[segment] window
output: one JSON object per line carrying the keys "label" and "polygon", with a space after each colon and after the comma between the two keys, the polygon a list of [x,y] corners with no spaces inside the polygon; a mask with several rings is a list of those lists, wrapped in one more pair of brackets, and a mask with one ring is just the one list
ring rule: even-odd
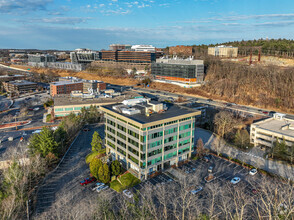
{"label": "window", "polygon": [[56,107],[55,112],[61,111],[64,111],[64,109],[62,108],[57,108]]}
{"label": "window", "polygon": [[189,138],[188,140],[186,140],[179,142],[179,147],[181,147],[182,146],[190,143],[190,142]]}
{"label": "window", "polygon": [[112,121],[109,119],[107,119],[107,123],[115,127],[116,123]]}
{"label": "window", "polygon": [[117,132],[117,136],[125,140],[126,140],[126,136],[122,134],[119,132]]}
{"label": "window", "polygon": [[115,130],[107,126],[107,130],[114,134],[115,134]]}
{"label": "window", "polygon": [[126,132],[126,128],[118,124],[117,123],[117,128],[124,132]]}
{"label": "window", "polygon": [[167,151],[172,149],[177,148],[177,144],[172,144],[174,145],[169,145],[164,147],[164,151]]}
{"label": "window", "polygon": [[138,149],[139,145],[138,142],[135,141],[129,138],[128,137],[128,142],[137,147]]}
{"label": "window", "polygon": [[167,125],[173,124],[178,122],[176,119],[175,121],[171,121],[171,122],[164,123],[165,127]]}
{"label": "window", "polygon": [[81,110],[82,107],[74,107],[74,110]]}
{"label": "window", "polygon": [[164,143],[167,143],[177,140],[177,136],[171,136],[173,137],[166,138],[164,141]]}
{"label": "window", "polygon": [[126,144],[125,143],[120,141],[121,140],[117,140],[117,144],[122,147],[126,149]]}
{"label": "window", "polygon": [[73,111],[73,108],[65,108],[66,111]]}
{"label": "window", "polygon": [[113,148],[115,149],[115,145],[113,144],[109,141],[107,141],[107,144]]}
{"label": "window", "polygon": [[162,127],[163,124],[159,124],[157,125],[156,125],[148,127],[148,130],[160,127]]}
{"label": "window", "polygon": [[139,161],[135,158],[130,155],[128,155],[128,158],[134,162],[134,163],[139,164]]}
{"label": "window", "polygon": [[108,134],[107,133],[107,137],[113,141],[115,142],[115,139],[112,135]]}
{"label": "window", "polygon": [[171,134],[172,133],[177,132],[177,127],[173,128],[170,129],[166,130],[165,131],[165,135]]}
{"label": "window", "polygon": [[162,157],[157,157],[159,158],[156,158],[152,160],[148,161],[147,165],[148,163],[148,167],[149,166],[157,163],[162,161]]}
{"label": "window", "polygon": [[146,136],[142,136],[141,134],[140,138],[142,143],[145,143],[146,139]]}
{"label": "window", "polygon": [[161,132],[157,132],[152,134],[149,134],[148,139],[152,139],[160,137],[164,134],[163,133],[161,130]]}
{"label": "window", "polygon": [[139,156],[139,155],[138,151],[137,151],[129,146],[128,149],[129,151],[138,156]]}
{"label": "window", "polygon": [[145,154],[141,154],[141,160],[145,160],[146,159],[146,155]]}
{"label": "window", "polygon": [[117,151],[126,156],[126,152],[119,148],[117,148]]}
{"label": "window", "polygon": [[191,119],[191,117],[187,117],[187,118],[180,119],[179,122]]}
{"label": "window", "polygon": [[127,123],[125,120],[118,118],[117,119],[125,123]]}
{"label": "window", "polygon": [[138,139],[139,139],[139,134],[137,134],[137,133],[133,131],[128,129],[128,134]]}
{"label": "window", "polygon": [[155,150],[153,151],[148,153],[148,157],[151,157],[157,154],[158,154],[162,153],[162,149],[157,149],[159,150]]}
{"label": "window", "polygon": [[189,131],[190,132],[186,132],[179,135],[179,139],[187,137],[190,137],[191,136],[191,132]]}
{"label": "window", "polygon": [[148,144],[148,149],[162,145],[162,140],[161,140]]}
{"label": "window", "polygon": [[127,123],[130,125],[138,129],[139,129],[139,127],[131,123]]}
{"label": "window", "polygon": [[164,156],[164,160],[171,158],[177,155],[177,152],[173,152],[171,153],[170,153]]}
{"label": "window", "polygon": [[191,124],[185,124],[187,125],[183,125],[179,127],[179,131],[185,130],[191,128]]}
{"label": "window", "polygon": [[185,147],[187,148],[184,148],[178,151],[178,153],[179,155],[185,152],[190,150],[190,147]]}

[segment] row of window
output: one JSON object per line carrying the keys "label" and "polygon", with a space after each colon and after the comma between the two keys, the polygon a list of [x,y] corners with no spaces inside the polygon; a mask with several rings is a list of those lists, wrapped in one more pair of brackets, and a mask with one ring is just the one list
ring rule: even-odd
{"label": "row of window", "polygon": [[[55,108],[54,110],[55,112],[66,111],[80,110],[83,108],[81,107],[72,107],[68,108]],[[85,107],[86,109],[90,107],[87,107],[89,106]]]}
{"label": "row of window", "polygon": [[157,149],[159,150],[155,150],[153,151],[148,153],[148,157],[151,157],[157,154],[158,154],[162,153],[162,149]]}
{"label": "row of window", "polygon": [[184,133],[183,133],[179,135],[179,139],[187,137],[190,137],[191,136],[191,132],[189,131]]}
{"label": "row of window", "polygon": [[157,125],[156,125],[148,127],[148,130],[160,127],[162,127],[163,124],[159,124]]}
{"label": "row of window", "polygon": [[165,131],[165,135],[171,134],[177,132],[178,128],[177,130],[177,127],[173,128],[170,129],[166,130]]}
{"label": "row of window", "polygon": [[148,144],[148,149],[162,145],[162,140],[161,140]]}

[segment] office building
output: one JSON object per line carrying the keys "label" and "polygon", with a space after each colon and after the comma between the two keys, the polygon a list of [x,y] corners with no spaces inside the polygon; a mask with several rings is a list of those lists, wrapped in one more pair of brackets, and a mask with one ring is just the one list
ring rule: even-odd
{"label": "office building", "polygon": [[108,61],[116,61],[117,59],[117,51],[100,51],[100,56],[101,60]]}
{"label": "office building", "polygon": [[156,48],[151,45],[133,45],[131,48],[131,50],[136,51],[146,52],[150,52],[155,53],[156,49]]}
{"label": "office building", "polygon": [[167,106],[163,103],[152,101],[142,98],[125,100],[120,104],[114,104],[99,107],[103,112],[106,119],[105,130],[105,142],[107,154],[111,154],[112,158],[121,161],[125,168],[127,169],[138,178],[142,180],[147,178],[152,174],[168,168],[173,165],[177,165],[181,161],[183,161],[190,157],[192,152],[195,150],[194,143],[194,136],[195,118],[200,112],[175,105],[171,105]]}
{"label": "office building", "polygon": [[254,144],[255,147],[258,146],[269,148],[273,147],[278,138],[278,140],[281,141],[285,140],[286,145],[290,147],[294,147],[294,121],[293,119],[289,119],[285,117],[286,115],[284,114],[276,113],[275,112],[274,117],[270,118],[251,124],[250,135],[250,143]]}
{"label": "office building", "polygon": [[39,67],[47,67],[47,64],[51,62],[56,62],[56,57],[52,55],[48,54],[29,54],[28,57],[28,63],[30,66]]}
{"label": "office building", "polygon": [[131,49],[131,45],[127,44],[112,44],[109,46],[109,50],[115,51],[120,50],[129,50]]}
{"label": "office building", "polygon": [[26,76],[24,75],[0,75],[0,82],[5,82],[19,80],[25,80],[26,78]]}
{"label": "office building", "polygon": [[238,47],[234,47],[230,46],[220,45],[221,46],[212,47],[208,47],[208,55],[223,57],[237,57],[238,55]]}
{"label": "office building", "polygon": [[156,56],[154,52],[144,51],[117,51],[117,61],[120,62],[124,62],[141,63],[150,63],[156,61]]}
{"label": "office building", "polygon": [[72,63],[83,63],[87,64],[100,59],[99,56],[99,52],[98,52],[83,48],[80,48],[70,53],[70,58]]}
{"label": "office building", "polygon": [[104,90],[106,90],[106,83],[102,82],[104,81],[90,80],[84,80],[83,83],[83,93],[91,93],[100,92]]}
{"label": "office building", "polygon": [[70,113],[74,113],[76,114],[80,113],[80,112],[83,107],[88,108],[92,105],[93,106],[99,107],[102,105],[107,105],[111,104],[120,103],[127,98],[128,99],[134,98],[136,97],[140,97],[140,94],[134,92],[126,91],[122,93],[118,93],[112,90],[113,91],[105,91],[105,93],[100,95],[95,95],[85,94],[77,92],[73,92],[70,94],[63,94],[55,95],[54,98],[54,105],[53,109],[55,118],[56,117],[63,117],[69,115]]}
{"label": "office building", "polygon": [[203,60],[181,59],[169,59],[163,58],[161,59],[157,59],[156,62],[151,64],[151,74],[155,76],[156,79],[160,80],[175,81],[187,83],[191,83],[202,82],[204,77],[204,65]]}
{"label": "office building", "polygon": [[86,68],[85,64],[81,63],[77,63],[61,62],[49,62],[51,63],[47,63],[47,67],[57,69],[61,69],[75,71],[81,71],[85,69],[86,69]]}
{"label": "office building", "polygon": [[50,95],[53,97],[58,94],[69,94],[73,91],[83,91],[83,82],[79,80],[80,81],[62,81],[54,82],[50,83]]}
{"label": "office building", "polygon": [[31,92],[37,89],[37,83],[32,82],[25,80],[14,80],[16,81],[3,82],[3,86],[5,91],[10,92],[14,92],[19,94],[24,93]]}

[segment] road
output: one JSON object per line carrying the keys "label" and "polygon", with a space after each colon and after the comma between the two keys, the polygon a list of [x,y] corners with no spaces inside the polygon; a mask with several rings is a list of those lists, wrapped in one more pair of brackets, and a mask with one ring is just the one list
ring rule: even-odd
{"label": "road", "polygon": [[[46,176],[44,182],[39,188],[37,198],[35,214],[34,213],[35,219],[41,219],[49,216],[53,217],[57,207],[61,209],[60,204],[70,210],[75,206],[82,206],[86,203],[97,198],[97,193],[90,191],[88,187],[84,187],[79,184],[79,182],[90,175],[88,166],[85,161],[85,156],[91,152],[91,141],[94,131],[98,131],[103,140],[104,137],[104,125],[102,124],[92,126],[87,126],[91,129],[88,132],[82,131],[76,139],[60,164],[57,168]],[[65,211],[64,214],[63,219],[67,219]]]}
{"label": "road", "polygon": [[13,101],[9,99],[5,98],[7,97],[1,96],[0,97],[0,112],[7,110],[8,110],[11,105],[12,105]]}

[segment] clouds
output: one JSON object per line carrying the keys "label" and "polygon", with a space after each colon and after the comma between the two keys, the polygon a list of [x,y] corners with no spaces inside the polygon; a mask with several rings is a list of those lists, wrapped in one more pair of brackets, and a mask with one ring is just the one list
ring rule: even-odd
{"label": "clouds", "polygon": [[31,19],[26,21],[26,22],[33,23],[42,23],[59,24],[68,24],[73,25],[87,22],[87,21],[92,18],[73,17],[53,17],[49,18],[33,19]]}
{"label": "clouds", "polygon": [[48,4],[53,2],[53,0],[0,0],[0,13],[9,13],[15,11],[21,10],[23,12],[28,12],[38,10],[45,10]]}

